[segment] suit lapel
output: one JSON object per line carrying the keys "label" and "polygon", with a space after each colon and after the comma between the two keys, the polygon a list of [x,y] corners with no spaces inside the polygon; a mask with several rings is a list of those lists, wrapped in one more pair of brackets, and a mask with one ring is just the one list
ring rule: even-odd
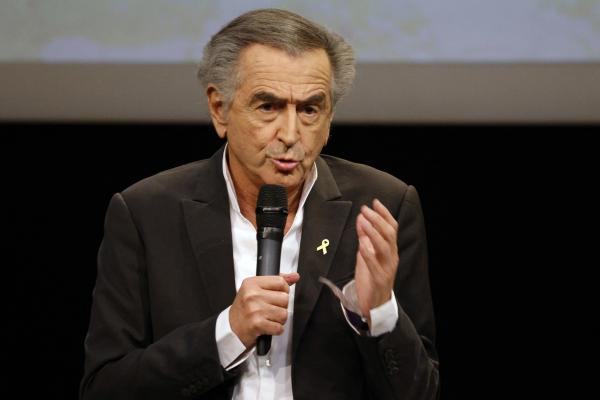
{"label": "suit lapel", "polygon": [[[302,227],[302,236],[299,257],[298,273],[302,276],[295,289],[293,330],[292,339],[292,359],[294,359],[300,340],[323,286],[317,279],[321,276],[327,276],[338,247],[342,233],[352,205],[350,201],[340,200],[341,194],[327,164],[320,157],[317,161],[318,178],[304,206],[304,217]],[[322,243],[325,238],[329,241],[326,254],[317,249]]]}
{"label": "suit lapel", "polygon": [[[196,188],[192,199],[182,199],[182,206],[189,239],[199,267],[199,272],[213,313],[218,313],[230,305],[236,296],[229,208],[229,202],[221,165],[223,154],[223,148],[209,160],[203,173],[198,175]],[[301,276],[295,291],[294,317],[292,341],[292,355],[296,353],[300,340],[323,286],[317,279],[321,276],[327,276],[338,247],[342,233],[351,209],[352,202],[341,200],[341,194],[327,164],[319,157],[316,162],[319,176],[305,204],[298,270]],[[317,249],[325,238],[329,241],[326,254]]]}
{"label": "suit lapel", "polygon": [[189,238],[198,265],[202,282],[213,313],[219,313],[233,302],[236,293],[235,286],[229,206],[226,188],[221,166],[223,154],[223,147],[207,162],[205,173],[198,175],[196,186],[192,199],[182,199],[182,207]]}

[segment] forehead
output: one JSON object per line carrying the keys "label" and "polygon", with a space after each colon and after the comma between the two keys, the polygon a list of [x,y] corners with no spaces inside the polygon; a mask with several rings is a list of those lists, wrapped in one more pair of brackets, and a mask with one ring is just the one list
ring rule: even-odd
{"label": "forehead", "polygon": [[239,90],[243,92],[255,92],[261,90],[273,91],[281,95],[290,95],[294,96],[321,91],[325,91],[328,96],[331,89],[331,68],[328,56],[324,49],[318,49],[306,51],[296,56],[292,56],[282,50],[259,44],[252,44],[242,52],[239,62],[240,83]]}

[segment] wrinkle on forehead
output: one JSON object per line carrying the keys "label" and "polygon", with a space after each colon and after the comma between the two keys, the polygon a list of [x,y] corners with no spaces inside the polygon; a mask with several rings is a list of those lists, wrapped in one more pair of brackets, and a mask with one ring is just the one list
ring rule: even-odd
{"label": "wrinkle on forehead", "polygon": [[321,91],[325,93],[329,99],[331,95],[331,68],[326,52],[322,49],[317,49],[304,52],[296,56],[289,55],[285,51],[262,45],[250,45],[242,54],[239,65],[240,79],[240,85],[238,89],[250,96],[259,91],[273,92],[276,96],[286,98],[293,102],[304,99]]}
{"label": "wrinkle on forehead", "polygon": [[274,82],[271,84],[259,84],[255,86],[252,86],[249,98],[249,100],[254,100],[263,93],[271,94],[274,96],[272,101],[283,99],[290,103],[304,103],[309,100],[317,98],[318,95],[322,95],[326,103],[329,96],[327,95],[328,91],[326,85],[302,85],[298,86],[294,85],[289,85],[279,82]]}

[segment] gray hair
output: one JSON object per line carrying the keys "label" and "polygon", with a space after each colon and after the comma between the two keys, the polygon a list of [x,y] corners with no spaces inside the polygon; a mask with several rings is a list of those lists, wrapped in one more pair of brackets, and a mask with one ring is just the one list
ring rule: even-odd
{"label": "gray hair", "polygon": [[249,45],[257,43],[283,50],[291,56],[296,57],[309,50],[322,49],[327,53],[333,73],[332,94],[333,105],[347,93],[353,82],[355,74],[355,61],[353,49],[342,37],[299,15],[288,11],[277,9],[262,9],[248,12],[236,18],[224,27],[206,44],[197,75],[205,89],[210,84],[215,85],[223,97],[227,109],[233,100],[235,91],[239,86],[240,82],[237,64],[240,53]]}

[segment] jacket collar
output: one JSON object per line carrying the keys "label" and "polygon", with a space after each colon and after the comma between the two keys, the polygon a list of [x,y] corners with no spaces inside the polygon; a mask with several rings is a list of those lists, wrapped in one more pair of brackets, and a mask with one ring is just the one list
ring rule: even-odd
{"label": "jacket collar", "polygon": [[[197,175],[197,183],[191,199],[182,199],[182,206],[189,238],[198,264],[201,277],[213,313],[218,313],[231,305],[236,295],[228,196],[222,169],[223,146],[204,164],[205,170]],[[302,236],[299,257],[298,271],[301,277],[296,285],[292,342],[292,354],[295,355],[305,329],[323,286],[317,279],[321,276],[327,276],[338,247],[342,233],[351,209],[352,203],[343,199],[332,173],[326,162],[320,156],[316,161],[319,176],[305,203]],[[326,255],[317,249],[326,238],[329,242]]]}
{"label": "jacket collar", "polygon": [[208,160],[203,164],[202,168],[196,176],[196,183],[191,199],[182,199],[182,206],[189,239],[199,267],[199,271],[203,285],[213,313],[217,314],[232,304],[236,293],[235,286],[229,206],[229,202],[221,167],[221,162],[224,149],[224,145]]}
{"label": "jacket collar", "polygon": [[[337,250],[352,205],[350,201],[343,200],[337,184],[329,167],[325,161],[319,157],[316,162],[319,176],[305,204],[304,209],[303,229],[300,249],[298,271],[300,275],[300,281],[296,284],[292,344],[292,358],[296,354],[300,341],[323,286],[317,279],[321,276],[327,277]],[[322,245],[324,240],[328,240],[327,254],[317,248]]]}

